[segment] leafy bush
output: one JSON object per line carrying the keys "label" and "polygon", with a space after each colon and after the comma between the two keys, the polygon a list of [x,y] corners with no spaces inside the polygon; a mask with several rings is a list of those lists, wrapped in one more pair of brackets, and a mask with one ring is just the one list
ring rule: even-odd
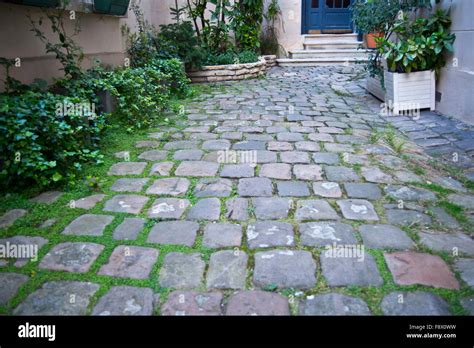
{"label": "leafy bush", "polygon": [[101,157],[97,150],[100,134],[104,127],[104,117],[81,112],[81,106],[88,105],[86,100],[55,95],[50,93],[42,93],[29,91],[19,95],[0,95],[0,149],[3,159],[0,170],[0,185],[4,188],[15,189],[29,185],[48,186],[54,183],[73,177],[75,172],[82,169],[82,163],[90,161],[99,161]]}
{"label": "leafy bush", "polygon": [[235,34],[235,39],[240,50],[258,51],[260,47],[259,35],[261,30],[264,12],[264,0],[240,0],[235,2],[233,10],[232,24]]}
{"label": "leafy bush", "polygon": [[184,69],[183,64],[179,59],[169,59],[165,60],[159,59],[161,60],[155,60],[150,63],[152,67],[163,73],[167,76],[171,92],[171,93],[181,97],[187,96],[189,92],[189,85],[190,81],[186,74]]}

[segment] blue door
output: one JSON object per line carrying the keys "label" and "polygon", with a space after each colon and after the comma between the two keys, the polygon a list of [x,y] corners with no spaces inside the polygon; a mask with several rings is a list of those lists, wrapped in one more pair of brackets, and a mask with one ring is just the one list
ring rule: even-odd
{"label": "blue door", "polygon": [[307,33],[310,30],[352,30],[352,24],[350,6],[353,0],[303,0],[303,33]]}

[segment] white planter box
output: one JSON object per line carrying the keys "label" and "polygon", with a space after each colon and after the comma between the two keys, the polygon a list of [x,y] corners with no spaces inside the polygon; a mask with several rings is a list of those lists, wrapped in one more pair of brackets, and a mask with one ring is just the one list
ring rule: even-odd
{"label": "white planter box", "polygon": [[393,109],[393,113],[398,115],[400,111],[418,110],[426,108],[433,110],[435,109],[435,71],[425,71],[409,73],[393,73],[386,71],[384,73],[385,86],[386,92],[385,101],[388,106]]}
{"label": "white planter box", "polygon": [[382,101],[385,101],[385,92],[381,85],[381,82],[379,77],[371,77],[370,74],[367,78],[366,83],[366,88],[368,92],[377,98]]}

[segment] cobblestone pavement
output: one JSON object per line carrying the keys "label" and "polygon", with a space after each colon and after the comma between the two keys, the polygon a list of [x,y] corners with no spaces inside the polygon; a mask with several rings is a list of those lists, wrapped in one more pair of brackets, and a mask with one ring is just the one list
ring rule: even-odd
{"label": "cobblestone pavement", "polygon": [[[153,315],[416,315],[474,314],[474,242],[473,238],[474,195],[472,183],[454,175],[423,152],[423,145],[452,153],[455,145],[459,152],[463,169],[469,168],[473,154],[472,131],[434,114],[424,115],[417,121],[402,117],[389,120],[408,135],[408,139],[389,127],[387,121],[371,109],[374,102],[361,87],[361,72],[352,67],[315,67],[291,69],[274,68],[265,79],[243,81],[213,86],[210,93],[198,96],[186,105],[186,119],[175,126],[153,130],[132,149],[124,148],[108,171],[111,184],[102,193],[77,198],[71,206],[62,192],[48,192],[32,200],[35,205],[49,205],[61,210],[75,209],[82,211],[63,226],[54,227],[55,220],[47,219],[29,235],[17,236],[15,230],[30,214],[24,209],[11,209],[1,217],[2,245],[38,245],[41,254],[36,262],[26,260],[0,261],[0,306],[6,314],[25,315]],[[58,233],[46,233],[51,228]]]}

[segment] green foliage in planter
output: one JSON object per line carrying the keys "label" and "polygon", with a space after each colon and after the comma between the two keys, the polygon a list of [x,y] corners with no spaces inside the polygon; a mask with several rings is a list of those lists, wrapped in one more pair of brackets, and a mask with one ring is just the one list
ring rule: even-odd
{"label": "green foliage in planter", "polygon": [[44,187],[68,179],[72,179],[77,171],[81,171],[83,162],[95,161],[99,162],[101,158],[97,149],[101,132],[104,128],[105,120],[103,116],[83,113],[82,106],[89,105],[87,100],[56,95],[50,93],[29,91],[19,95],[0,94],[0,150],[3,158],[0,170],[0,181],[2,188],[17,189],[30,185],[36,185]]}
{"label": "green foliage in planter", "polygon": [[379,43],[379,51],[387,61],[388,69],[392,72],[405,73],[428,70],[435,70],[438,75],[440,70],[445,64],[445,53],[453,51],[453,44],[455,40],[455,35],[449,33],[449,28],[451,24],[451,20],[447,11],[438,10],[428,18],[419,18],[415,20],[410,20],[406,14],[394,24],[393,32],[397,34],[397,41],[393,42],[386,39],[381,39]]}

